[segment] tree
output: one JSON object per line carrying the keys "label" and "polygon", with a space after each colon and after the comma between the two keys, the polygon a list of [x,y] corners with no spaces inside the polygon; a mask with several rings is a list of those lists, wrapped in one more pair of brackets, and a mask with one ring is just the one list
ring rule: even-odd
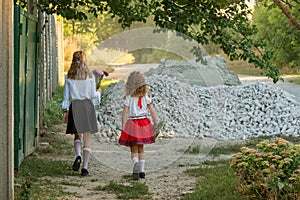
{"label": "tree", "polygon": [[[279,0],[273,0],[274,3],[282,12],[297,29],[300,30],[300,21],[299,17],[300,7],[300,0],[290,0],[292,1],[286,0],[287,1]],[[291,12],[294,10],[296,10],[296,12]]]}
{"label": "tree", "polygon": [[[99,1],[95,0],[54,0],[50,1],[46,0],[40,0],[38,6],[40,10],[49,14],[55,13],[69,19],[74,19],[83,20],[88,18],[87,13],[80,8],[84,7],[92,14],[96,16],[104,12],[109,12],[114,16],[119,17],[119,22],[123,28],[127,27],[131,27],[132,23],[137,21],[142,22],[146,22],[149,16],[154,16],[154,22],[158,27],[174,30],[195,40],[200,44],[207,44],[211,42],[220,46],[223,51],[229,56],[231,60],[237,60],[239,59],[246,60],[263,70],[263,74],[272,78],[274,82],[278,81],[280,76],[278,67],[270,63],[271,53],[265,50],[265,42],[255,40],[253,36],[257,33],[256,27],[251,25],[247,17],[251,12],[245,1],[231,0],[218,0],[214,1],[204,0],[116,0]],[[196,47],[193,52],[197,54],[198,50]],[[293,0],[297,3],[300,0]]]}
{"label": "tree", "polygon": [[[296,26],[291,25],[291,22],[286,18],[282,17],[280,10],[273,6],[268,5],[260,3],[256,5],[254,14],[253,16],[253,20],[256,25],[258,29],[257,37],[264,39],[267,43],[266,47],[268,50],[273,52],[273,62],[281,68],[286,67],[290,68],[295,69],[299,72],[300,62],[300,33]],[[294,6],[289,12],[293,14],[298,12]]]}

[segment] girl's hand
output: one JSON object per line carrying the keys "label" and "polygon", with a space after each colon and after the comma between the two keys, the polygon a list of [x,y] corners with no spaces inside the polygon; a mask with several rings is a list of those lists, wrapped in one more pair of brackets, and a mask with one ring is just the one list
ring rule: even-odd
{"label": "girl's hand", "polygon": [[102,92],[101,88],[98,88],[97,90],[100,94]]}
{"label": "girl's hand", "polygon": [[63,122],[66,123],[68,122],[68,112],[65,112],[64,110],[63,115]]}

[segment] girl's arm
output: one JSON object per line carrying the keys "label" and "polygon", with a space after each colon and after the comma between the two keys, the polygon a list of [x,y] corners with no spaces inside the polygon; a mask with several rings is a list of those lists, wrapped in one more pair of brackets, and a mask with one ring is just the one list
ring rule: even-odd
{"label": "girl's arm", "polygon": [[148,104],[147,106],[150,112],[150,114],[153,120],[153,123],[156,124],[158,123],[157,120],[156,114],[152,104]]}
{"label": "girl's arm", "polygon": [[122,130],[124,130],[127,119],[128,108],[130,108],[128,106],[124,106],[122,114]]}
{"label": "girl's arm", "polygon": [[70,98],[69,89],[70,91],[69,86],[68,79],[65,79],[65,81],[63,93],[63,100],[61,104],[61,107],[63,110],[67,110],[69,108],[70,104]]}
{"label": "girl's arm", "polygon": [[63,110],[63,122],[66,123],[67,123],[68,119],[68,109],[70,105],[70,103],[69,98],[70,100],[69,91],[69,85],[67,81],[67,80],[66,78],[65,82],[63,94],[63,102],[61,103],[61,107]]}

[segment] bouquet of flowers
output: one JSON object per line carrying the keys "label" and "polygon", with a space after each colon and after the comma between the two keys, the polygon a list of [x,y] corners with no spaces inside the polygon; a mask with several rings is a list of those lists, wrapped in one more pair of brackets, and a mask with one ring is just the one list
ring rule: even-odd
{"label": "bouquet of flowers", "polygon": [[96,89],[99,89],[101,84],[101,82],[104,76],[109,76],[109,72],[106,70],[98,71],[100,70],[95,69],[92,71],[95,77],[96,85]]}
{"label": "bouquet of flowers", "polygon": [[163,121],[159,121],[158,123],[154,125],[154,133],[155,139],[165,127],[166,123]]}

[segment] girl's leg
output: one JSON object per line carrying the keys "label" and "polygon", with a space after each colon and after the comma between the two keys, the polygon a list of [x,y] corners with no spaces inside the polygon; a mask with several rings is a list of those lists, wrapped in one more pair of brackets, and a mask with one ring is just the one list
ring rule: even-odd
{"label": "girl's leg", "polygon": [[132,146],[130,146],[131,154],[131,158],[133,162],[133,164],[137,163],[139,161],[138,158],[138,146],[136,145]]}
{"label": "girl's leg", "polygon": [[145,169],[144,171],[145,163],[145,158],[144,147],[143,145],[139,145],[138,148],[139,161],[140,169],[139,174],[140,178],[145,178]]}
{"label": "girl's leg", "polygon": [[91,152],[92,141],[91,140],[91,133],[84,133],[83,136],[84,147],[83,150],[83,163],[82,172],[81,174],[85,176],[88,175],[88,165],[89,159]]}
{"label": "girl's leg", "polygon": [[130,146],[131,153],[131,157],[134,165],[133,168],[133,178],[134,180],[138,180],[139,178],[139,171],[140,165],[139,167],[138,151],[138,146],[136,145],[132,146]]}
{"label": "girl's leg", "polygon": [[81,161],[81,135],[79,134],[74,134],[74,143],[75,155],[76,157],[72,167],[74,171],[78,171],[80,167]]}
{"label": "girl's leg", "polygon": [[74,134],[74,143],[75,155],[76,157],[80,156],[81,158],[81,138],[79,134]]}

